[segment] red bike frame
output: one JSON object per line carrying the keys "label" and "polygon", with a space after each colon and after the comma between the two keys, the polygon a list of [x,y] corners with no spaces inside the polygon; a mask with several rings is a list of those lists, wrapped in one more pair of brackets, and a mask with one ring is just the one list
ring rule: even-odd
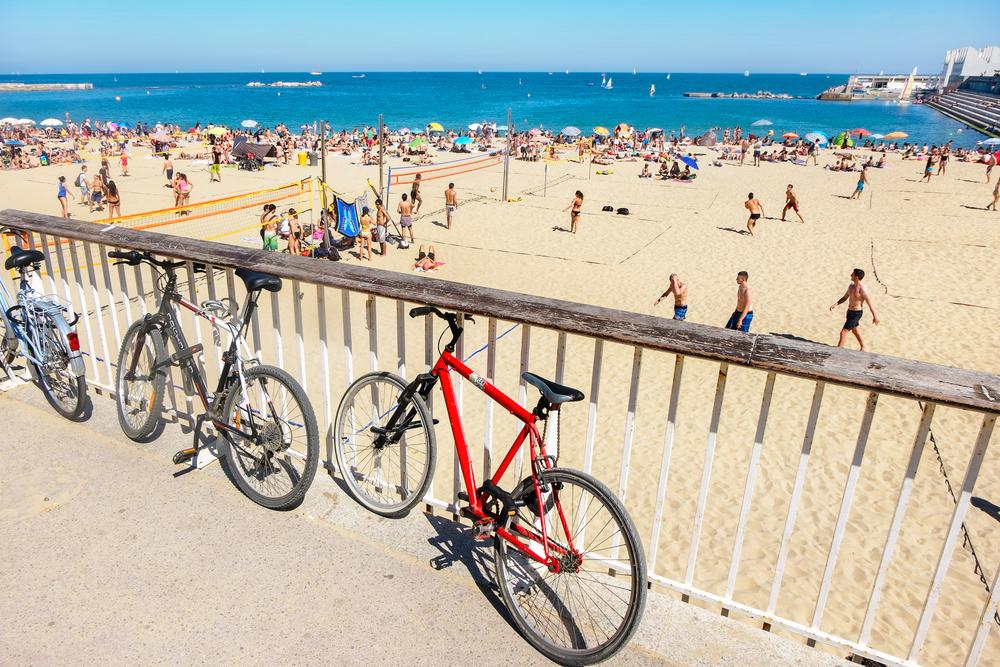
{"label": "red bike frame", "polygon": [[[528,438],[532,480],[539,505],[539,516],[543,516],[543,491],[538,480],[536,465],[552,467],[552,459],[546,455],[544,444],[535,425],[537,417],[472,370],[446,349],[441,355],[431,372],[440,382],[459,460],[461,472],[469,500],[469,512],[480,520],[493,521],[482,509],[489,496],[487,492],[477,493],[477,484],[449,370],[453,369],[524,424],[506,455],[489,480],[497,486],[524,442]],[[520,537],[535,539],[539,537],[519,521],[513,533],[499,525],[495,526],[496,533],[531,558],[555,571],[559,571],[561,560],[558,556],[576,552],[563,510],[556,494],[555,505],[569,543],[561,546],[547,539],[545,520],[540,521],[540,541],[545,549],[541,555],[522,541]]]}

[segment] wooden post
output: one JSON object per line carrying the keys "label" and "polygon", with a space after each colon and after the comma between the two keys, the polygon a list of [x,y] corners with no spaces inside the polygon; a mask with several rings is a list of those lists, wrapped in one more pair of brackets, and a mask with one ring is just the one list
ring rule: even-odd
{"label": "wooden post", "polygon": [[321,131],[320,141],[321,161],[321,200],[324,212],[327,210],[328,204],[327,200],[326,177],[326,121],[321,121],[320,129]]}

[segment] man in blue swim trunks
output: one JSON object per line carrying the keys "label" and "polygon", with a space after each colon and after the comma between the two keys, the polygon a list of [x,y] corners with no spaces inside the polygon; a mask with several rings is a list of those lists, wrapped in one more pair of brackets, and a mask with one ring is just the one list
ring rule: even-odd
{"label": "man in blue swim trunks", "polygon": [[859,329],[863,313],[863,305],[867,303],[872,313],[874,325],[878,325],[880,320],[871,301],[870,296],[866,289],[862,284],[865,273],[861,268],[854,268],[851,275],[851,283],[843,296],[834,304],[830,306],[830,312],[846,301],[848,301],[848,309],[845,322],[840,332],[838,347],[843,347],[849,333],[853,333],[860,345],[861,352],[867,350]]}
{"label": "man in blue swim trunks", "polygon": [[669,288],[654,302],[654,306],[658,305],[666,297],[672,293],[674,296],[674,313],[673,320],[685,321],[688,308],[687,301],[688,288],[686,283],[680,280],[676,273],[672,273],[669,277]]}
{"label": "man in blue swim trunks", "polygon": [[747,334],[754,315],[751,289],[748,284],[748,272],[744,271],[740,271],[737,275],[736,281],[738,286],[736,308],[729,319],[726,325],[726,329],[737,330]]}
{"label": "man in blue swim trunks", "polygon": [[867,171],[868,166],[863,166],[862,170],[859,176],[855,191],[851,195],[850,199],[860,199],[865,186],[868,182]]}

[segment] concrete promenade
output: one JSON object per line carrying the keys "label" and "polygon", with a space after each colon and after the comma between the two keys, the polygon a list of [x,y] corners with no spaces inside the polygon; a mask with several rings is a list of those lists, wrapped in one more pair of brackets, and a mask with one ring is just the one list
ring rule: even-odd
{"label": "concrete promenade", "polygon": [[[120,433],[112,400],[94,393],[87,420],[77,424],[58,418],[31,384],[0,394],[4,425],[0,429],[0,619],[0,663],[5,665],[104,664],[469,664],[473,662],[542,664],[546,661],[515,633],[491,584],[492,547],[473,543],[463,527],[416,511],[405,520],[389,521],[361,510],[321,469],[302,507],[288,514],[265,511],[244,498],[217,466],[184,475],[170,463],[170,455],[191,441],[177,424],[169,424],[159,439],[145,446],[130,442]],[[833,656],[653,592],[642,626],[631,646],[608,664],[633,665],[847,665]]]}

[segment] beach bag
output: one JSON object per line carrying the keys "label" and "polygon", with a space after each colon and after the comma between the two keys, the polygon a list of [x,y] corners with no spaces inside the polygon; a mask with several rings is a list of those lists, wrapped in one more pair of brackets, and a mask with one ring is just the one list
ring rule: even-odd
{"label": "beach bag", "polygon": [[612,212],[614,211],[614,207],[610,205],[606,205],[602,207],[602,212]]}
{"label": "beach bag", "polygon": [[623,207],[616,209],[616,213],[619,215],[629,215],[629,209],[624,207]]}

